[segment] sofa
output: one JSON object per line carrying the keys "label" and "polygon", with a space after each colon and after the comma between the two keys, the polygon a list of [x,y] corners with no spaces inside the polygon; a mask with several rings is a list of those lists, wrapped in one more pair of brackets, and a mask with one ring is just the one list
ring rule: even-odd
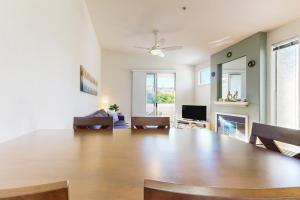
{"label": "sofa", "polygon": [[128,124],[125,122],[125,118],[122,114],[109,111],[108,112],[103,109],[101,109],[89,115],[82,117],[74,117],[73,126],[74,129],[121,129],[128,128]]}

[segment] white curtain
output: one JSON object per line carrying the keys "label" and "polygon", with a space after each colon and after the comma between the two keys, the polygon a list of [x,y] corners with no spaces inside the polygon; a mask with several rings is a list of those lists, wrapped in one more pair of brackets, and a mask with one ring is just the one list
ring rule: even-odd
{"label": "white curtain", "polygon": [[132,71],[132,116],[146,116],[146,76],[147,72],[143,71]]}

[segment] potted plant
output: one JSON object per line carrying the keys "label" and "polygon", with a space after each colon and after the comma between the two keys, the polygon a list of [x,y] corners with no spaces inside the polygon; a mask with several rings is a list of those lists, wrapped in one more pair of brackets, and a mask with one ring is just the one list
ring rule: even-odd
{"label": "potted plant", "polygon": [[109,110],[111,111],[118,112],[119,110],[119,106],[115,104],[111,105],[110,104]]}

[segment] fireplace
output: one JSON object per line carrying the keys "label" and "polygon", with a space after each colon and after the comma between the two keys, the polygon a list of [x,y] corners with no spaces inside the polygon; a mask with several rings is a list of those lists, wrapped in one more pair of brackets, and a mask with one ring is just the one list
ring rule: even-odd
{"label": "fireplace", "polygon": [[218,134],[222,134],[247,142],[249,141],[248,128],[248,116],[244,115],[231,114],[227,113],[216,113],[215,129]]}

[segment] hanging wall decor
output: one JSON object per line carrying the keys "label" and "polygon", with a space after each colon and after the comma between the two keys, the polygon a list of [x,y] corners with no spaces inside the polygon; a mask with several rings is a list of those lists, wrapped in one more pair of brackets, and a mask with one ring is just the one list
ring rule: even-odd
{"label": "hanging wall decor", "polygon": [[93,78],[87,70],[82,66],[80,66],[80,91],[83,92],[93,95],[97,96],[98,92],[98,83],[95,78]]}

